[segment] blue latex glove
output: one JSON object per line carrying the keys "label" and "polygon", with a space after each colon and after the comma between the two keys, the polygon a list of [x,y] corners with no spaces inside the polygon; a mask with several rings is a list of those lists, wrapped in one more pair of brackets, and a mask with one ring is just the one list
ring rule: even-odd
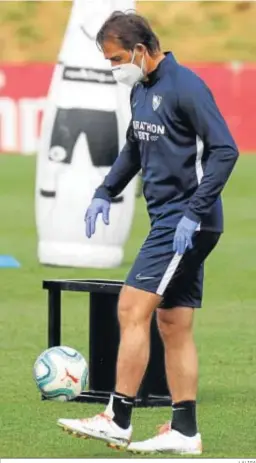
{"label": "blue latex glove", "polygon": [[192,236],[196,229],[198,225],[198,223],[189,219],[188,218],[184,216],[179,222],[176,229],[174,237],[173,247],[173,251],[178,253],[180,255],[184,254],[187,246],[191,250],[193,246],[192,243]]}
{"label": "blue latex glove", "polygon": [[109,223],[109,218],[110,202],[104,199],[96,198],[94,198],[86,212],[85,218],[86,226],[86,235],[89,239],[95,232],[95,227],[97,216],[101,213],[102,213],[103,221],[107,226]]}

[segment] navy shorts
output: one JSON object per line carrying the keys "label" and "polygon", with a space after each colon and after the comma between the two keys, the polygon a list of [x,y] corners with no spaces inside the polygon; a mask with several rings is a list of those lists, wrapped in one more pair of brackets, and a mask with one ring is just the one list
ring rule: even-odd
{"label": "navy shorts", "polygon": [[204,272],[204,262],[217,243],[220,237],[220,233],[208,231],[199,231],[194,234],[193,239],[193,248],[185,252],[182,257],[172,251],[175,229],[166,229],[152,228],[138,255],[132,268],[125,282],[126,285],[157,294],[163,297],[160,308],[172,308],[178,306],[183,306],[196,308],[200,308],[202,303]]}

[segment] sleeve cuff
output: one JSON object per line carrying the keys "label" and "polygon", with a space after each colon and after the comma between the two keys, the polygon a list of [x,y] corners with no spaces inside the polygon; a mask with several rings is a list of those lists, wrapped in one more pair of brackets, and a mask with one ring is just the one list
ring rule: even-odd
{"label": "sleeve cuff", "polygon": [[200,223],[201,221],[201,217],[189,210],[187,210],[184,215],[184,216],[193,221],[197,223]]}
{"label": "sleeve cuff", "polygon": [[101,186],[97,188],[94,194],[93,198],[98,198],[103,199],[107,201],[111,202],[111,197],[109,192],[105,186]]}

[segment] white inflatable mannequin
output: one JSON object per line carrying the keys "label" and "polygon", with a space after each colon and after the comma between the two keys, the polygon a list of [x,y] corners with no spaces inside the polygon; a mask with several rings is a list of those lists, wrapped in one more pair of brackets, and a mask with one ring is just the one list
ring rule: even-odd
{"label": "white inflatable mannequin", "polygon": [[132,181],[117,200],[112,204],[110,214],[110,225],[105,226],[99,218],[95,235],[89,241],[85,235],[84,215],[95,190],[109,170],[125,142],[125,136],[130,117],[129,95],[130,91],[128,87],[115,83],[109,64],[98,49],[95,43],[96,34],[102,24],[112,11],[134,9],[134,0],[74,0],[72,10],[57,64],[54,71],[43,119],[37,165],[36,194],[36,219],[38,235],[38,258],[41,263],[63,266],[107,268],[117,266],[123,261],[123,246],[129,234],[133,217],[136,181]]}

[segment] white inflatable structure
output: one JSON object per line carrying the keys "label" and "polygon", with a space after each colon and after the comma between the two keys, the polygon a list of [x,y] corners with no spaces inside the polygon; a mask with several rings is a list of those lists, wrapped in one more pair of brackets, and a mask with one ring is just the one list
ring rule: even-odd
{"label": "white inflatable structure", "polygon": [[109,268],[120,265],[123,257],[123,247],[129,233],[133,217],[134,208],[136,180],[132,181],[120,196],[113,201],[110,213],[110,225],[106,226],[102,223],[101,217],[98,218],[96,233],[90,240],[86,238],[85,231],[84,216],[95,190],[102,181],[124,145],[126,130],[130,119],[129,88],[114,81],[109,63],[98,49],[95,42],[96,33],[107,17],[116,9],[123,10],[134,9],[134,0],[74,0],[71,14],[50,87],[42,124],[37,165],[36,192],[36,220],[38,235],[38,256],[40,263],[61,266]]}

